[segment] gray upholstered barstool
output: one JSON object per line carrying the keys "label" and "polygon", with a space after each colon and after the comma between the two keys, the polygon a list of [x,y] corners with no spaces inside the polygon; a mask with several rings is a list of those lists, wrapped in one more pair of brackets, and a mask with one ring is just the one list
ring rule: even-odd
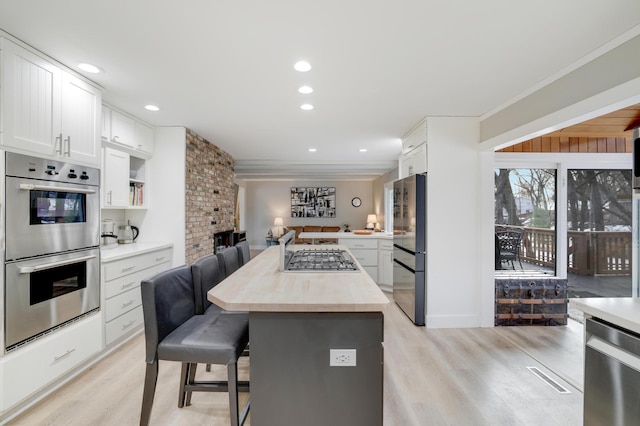
{"label": "gray upholstered barstool", "polygon": [[[226,315],[221,312],[212,312],[206,315],[196,315],[194,285],[190,266],[181,266],[158,274],[153,277],[142,281],[141,286],[145,330],[146,352],[146,370],[140,424],[146,426],[149,422],[157,380],[159,360],[177,361],[182,363],[181,380],[178,407],[189,406],[191,391],[229,392],[230,414],[231,424],[235,426],[242,423],[248,413],[248,402],[240,416],[238,401],[238,391],[249,391],[249,382],[237,382],[237,361],[248,342],[248,321],[237,315]],[[228,381],[194,381],[197,363],[227,365]]]}
{"label": "gray upholstered barstool", "polygon": [[240,266],[242,266],[249,262],[251,258],[250,253],[250,247],[247,241],[238,242],[235,246],[238,252],[239,256],[239,262]]}
{"label": "gray upholstered barstool", "polygon": [[229,247],[216,254],[218,258],[221,269],[224,277],[227,277],[240,268],[241,265],[238,250],[234,247]]}

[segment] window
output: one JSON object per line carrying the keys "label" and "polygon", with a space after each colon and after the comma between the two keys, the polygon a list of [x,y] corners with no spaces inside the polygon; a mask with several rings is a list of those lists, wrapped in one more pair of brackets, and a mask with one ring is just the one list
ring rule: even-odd
{"label": "window", "polygon": [[495,243],[496,251],[495,270],[532,270],[551,274],[555,274],[556,259],[556,169],[538,168],[495,168]]}

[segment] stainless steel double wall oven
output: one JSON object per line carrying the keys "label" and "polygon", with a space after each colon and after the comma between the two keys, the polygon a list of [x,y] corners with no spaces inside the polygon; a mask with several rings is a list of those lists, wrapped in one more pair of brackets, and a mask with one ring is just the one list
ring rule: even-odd
{"label": "stainless steel double wall oven", "polygon": [[100,225],[99,184],[100,174],[98,169],[6,152],[5,185],[5,347],[9,349],[62,324],[99,308],[100,302],[99,277],[99,239]]}

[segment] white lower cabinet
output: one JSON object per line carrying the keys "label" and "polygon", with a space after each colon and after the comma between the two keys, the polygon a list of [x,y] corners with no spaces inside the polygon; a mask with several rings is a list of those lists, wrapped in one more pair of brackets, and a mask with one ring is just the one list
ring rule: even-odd
{"label": "white lower cabinet", "polygon": [[22,347],[8,353],[0,361],[0,375],[2,384],[1,401],[2,405],[1,410],[6,410],[50,384],[79,365],[102,349],[101,314],[96,313],[59,329]]}
{"label": "white lower cabinet", "polygon": [[148,250],[143,253],[137,254],[133,253],[125,257],[120,257],[116,260],[102,259],[102,270],[103,292],[105,296],[104,310],[105,326],[105,345],[109,345],[139,329],[143,324],[142,302],[140,287],[140,282],[145,278],[150,277],[171,267],[172,253],[172,248],[163,248],[155,250]]}
{"label": "white lower cabinet", "polygon": [[393,282],[393,240],[379,240],[378,253],[378,283],[382,289],[392,290]]}
{"label": "white lower cabinet", "polygon": [[378,280],[378,239],[370,237],[368,238],[364,237],[362,238],[345,238],[339,239],[339,244],[345,245],[353,256],[377,284]]}

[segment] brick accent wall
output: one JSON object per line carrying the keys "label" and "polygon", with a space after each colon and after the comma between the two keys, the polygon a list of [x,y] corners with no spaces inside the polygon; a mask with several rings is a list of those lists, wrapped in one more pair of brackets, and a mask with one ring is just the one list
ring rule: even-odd
{"label": "brick accent wall", "polygon": [[186,244],[186,262],[190,264],[199,258],[213,253],[213,234],[217,232],[232,230],[234,226],[234,162],[232,156],[188,129],[187,128],[186,139],[186,186],[185,190],[186,216],[185,232]]}

